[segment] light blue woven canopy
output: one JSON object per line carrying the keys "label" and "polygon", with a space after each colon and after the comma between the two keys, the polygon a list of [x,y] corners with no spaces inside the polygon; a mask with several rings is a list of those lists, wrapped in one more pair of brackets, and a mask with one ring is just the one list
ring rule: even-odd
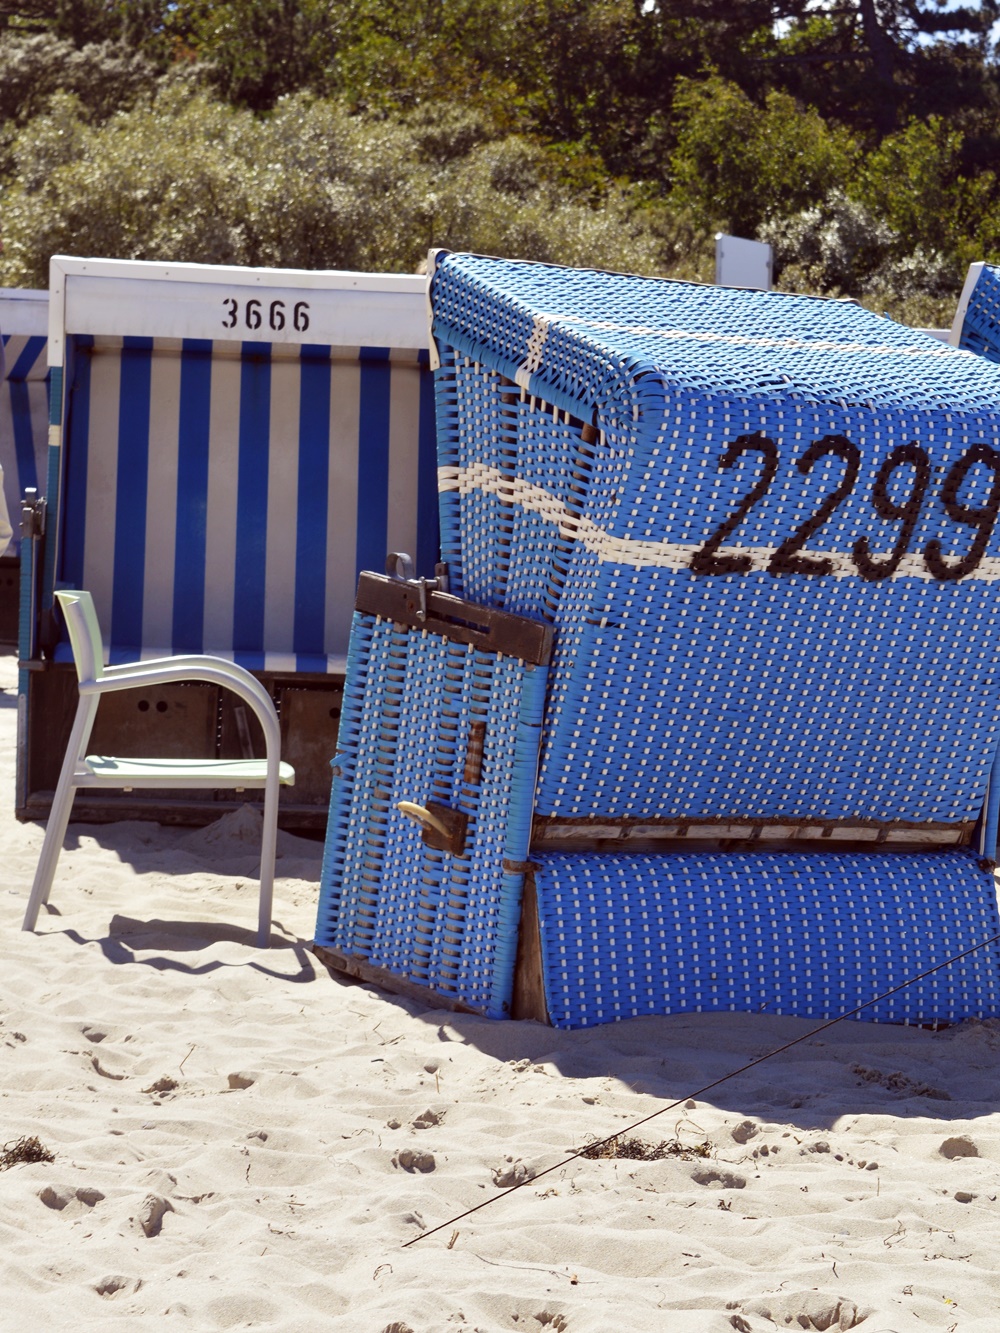
{"label": "light blue woven canopy", "polygon": [[[641,376],[655,375],[667,386],[697,389],[710,394],[756,395],[818,403],[831,402],[891,409],[985,413],[993,424],[1000,409],[1000,374],[974,356],[956,358],[954,350],[931,337],[845,301],[662,280],[465,255],[440,258],[435,276],[433,334],[442,342],[491,365],[512,379],[529,362],[531,392],[567,409],[609,401],[625,388],[642,400]],[[532,334],[540,347],[530,362]]]}
{"label": "light blue woven canopy", "polygon": [[[443,551],[461,596],[554,621],[557,641],[543,740],[537,812],[562,818],[803,819],[961,823],[977,818],[998,736],[1000,673],[994,664],[1000,547],[995,521],[1000,494],[1000,429],[1000,368],[847,303],[462,256],[439,259],[432,286],[435,336],[446,350],[437,386]],[[964,513],[994,507],[975,529],[949,512],[944,489],[958,467]],[[796,555],[807,574],[774,562],[813,516],[814,526]],[[593,415],[600,438],[587,445],[580,430]],[[900,555],[890,577],[870,577],[872,565],[886,569]],[[718,567],[728,556],[746,567],[728,574]],[[868,578],[855,552],[866,542]],[[975,567],[954,579],[965,555]],[[912,501],[912,522],[896,516]]]}

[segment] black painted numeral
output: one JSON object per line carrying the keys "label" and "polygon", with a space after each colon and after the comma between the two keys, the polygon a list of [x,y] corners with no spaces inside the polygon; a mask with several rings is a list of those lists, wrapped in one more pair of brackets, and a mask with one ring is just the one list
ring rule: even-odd
{"label": "black painted numeral", "polygon": [[845,465],[843,478],[838,486],[824,500],[815,513],[777,548],[767,567],[768,573],[775,575],[789,574],[822,575],[832,572],[833,564],[831,558],[803,553],[802,549],[806,543],[826,522],[854,487],[860,467],[861,457],[859,448],[844,436],[830,435],[813,442],[795,463],[799,471],[807,475],[818,460],[829,455],[842,459]]}
{"label": "black painted numeral", "polygon": [[[874,581],[892,577],[907,551],[919,517],[931,475],[931,463],[926,451],[913,442],[895,447],[883,461],[874,481],[872,496],[872,503],[878,515],[887,522],[902,521],[902,527],[891,554],[882,560],[872,557],[868,536],[861,536],[854,544],[852,556],[862,578]],[[905,503],[899,504],[890,497],[888,486],[893,473],[903,466],[911,467],[913,471],[910,493]]]}
{"label": "black painted numeral", "polygon": [[[950,468],[942,488],[941,499],[948,516],[953,522],[976,529],[976,535],[968,552],[952,564],[944,557],[940,540],[932,538],[924,548],[924,557],[928,570],[935,579],[943,581],[957,580],[972,572],[982,560],[1000,512],[1000,453],[984,443],[977,443],[965,452]],[[981,508],[973,508],[960,502],[959,491],[975,464],[981,464],[992,471],[993,479],[986,505]]]}
{"label": "black painted numeral", "polygon": [[[922,551],[928,572],[938,581],[956,581],[973,572],[981,563],[1000,514],[1000,451],[984,443],[975,443],[951,466],[942,485],[941,501],[951,521],[976,530],[970,549],[961,557],[945,557],[940,539],[931,539]],[[902,524],[896,543],[887,557],[874,557],[868,535],[858,537],[852,548],[852,559],[862,578],[873,582],[894,576],[909,549],[930,484],[932,467],[928,453],[914,441],[895,447],[883,461],[873,483],[871,502],[881,519]],[[833,572],[833,558],[804,551],[805,544],[816,534],[856,486],[861,460],[859,448],[843,435],[829,435],[813,442],[796,462],[797,470],[807,476],[819,460],[830,455],[842,459],[845,471],[839,485],[826,496],[814,513],[777,547],[767,566],[767,573],[777,576],[791,574],[822,576]],[[752,488],[689,561],[693,573],[716,575],[750,572],[754,562],[751,554],[717,554],[753,506],[761,500],[775,478],[780,460],[775,442],[760,432],[734,439],[719,459],[719,469],[728,469],[746,452],[760,452],[764,468]],[[993,473],[987,502],[979,508],[962,502],[959,493],[977,464]],[[890,495],[890,482],[901,467],[913,468],[908,497],[900,503]]]}
{"label": "black painted numeral", "polygon": [[[242,321],[246,328],[255,331],[263,328],[265,320],[264,302],[259,298],[252,298],[246,301],[242,311]],[[268,327],[275,332],[281,332],[287,326],[286,302],[276,298],[268,304],[266,315]],[[298,301],[293,305],[292,324],[297,332],[306,332],[310,326],[310,307],[307,301]],[[240,302],[235,298],[223,298],[226,315],[222,322],[224,329],[234,329],[240,321]]]}
{"label": "black painted numeral", "polygon": [[759,452],[763,457],[764,466],[760,477],[735,510],[717,527],[704,545],[695,552],[690,561],[690,567],[694,573],[712,574],[747,573],[752,567],[752,557],[748,555],[718,555],[717,550],[731,535],[752,507],[761,499],[773,480],[778,468],[778,450],[773,440],[760,433],[740,436],[730,444],[719,460],[719,468],[729,469],[739,457],[749,452]]}

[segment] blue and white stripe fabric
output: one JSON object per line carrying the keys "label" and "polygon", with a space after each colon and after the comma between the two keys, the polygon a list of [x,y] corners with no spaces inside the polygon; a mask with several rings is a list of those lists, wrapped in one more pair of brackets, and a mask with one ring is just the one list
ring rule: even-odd
{"label": "blue and white stripe fabric", "polygon": [[47,308],[44,292],[0,292],[0,336],[3,346],[0,374],[0,464],[3,470],[3,496],[14,530],[7,554],[18,554],[20,546],[17,519],[24,490],[33,486],[41,494],[45,493],[48,414],[46,335],[44,330]]}
{"label": "blue and white stripe fabric", "polygon": [[97,335],[67,337],[62,511],[57,582],[89,589],[111,645],[111,661],[173,653],[207,652],[231,658],[254,670],[325,672],[343,666],[358,573],[363,568],[381,568],[388,548],[413,553],[420,572],[431,573],[438,553],[432,383],[426,351]]}

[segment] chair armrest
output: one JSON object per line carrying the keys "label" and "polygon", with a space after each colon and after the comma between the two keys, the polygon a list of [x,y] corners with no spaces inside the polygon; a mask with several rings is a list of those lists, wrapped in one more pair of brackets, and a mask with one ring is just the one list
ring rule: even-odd
{"label": "chair armrest", "polygon": [[275,705],[264,688],[244,667],[210,655],[163,658],[106,668],[100,680],[80,683],[80,695],[95,695],[170,683],[199,682],[214,684],[232,691],[250,705],[260,721],[269,743],[281,744]]}
{"label": "chair armrest", "polygon": [[[122,684],[106,688],[125,688],[142,684],[161,683],[168,679],[178,681],[200,679],[199,672],[207,668],[211,673],[213,682],[217,680],[217,673],[221,671],[234,682],[238,682],[270,704],[270,697],[262,685],[248,670],[226,659],[211,655],[177,655],[105,667],[99,686],[110,680],[129,682],[128,686]],[[170,672],[169,676],[159,676],[163,672]],[[231,682],[229,688],[237,688]]]}

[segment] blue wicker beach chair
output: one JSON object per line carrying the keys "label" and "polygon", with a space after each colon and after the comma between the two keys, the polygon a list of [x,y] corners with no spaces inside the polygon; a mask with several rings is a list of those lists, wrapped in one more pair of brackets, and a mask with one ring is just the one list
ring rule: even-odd
{"label": "blue wicker beach chair", "polygon": [[[409,578],[362,580],[348,669],[351,721],[341,732],[315,941],[333,966],[431,987],[441,1000],[576,1027],[640,1015],[726,1009],[831,1017],[1000,931],[993,877],[1000,781],[989,781],[1000,736],[1000,670],[995,659],[1000,571],[1000,369],[847,303],[659,281],[462,255],[439,255],[432,278],[442,550],[456,627],[495,611],[552,630],[551,661],[522,649],[458,653],[443,616],[427,624],[439,589]],[[1000,957],[994,945],[865,1011],[876,1020],[931,1022],[1000,1013]]]}

